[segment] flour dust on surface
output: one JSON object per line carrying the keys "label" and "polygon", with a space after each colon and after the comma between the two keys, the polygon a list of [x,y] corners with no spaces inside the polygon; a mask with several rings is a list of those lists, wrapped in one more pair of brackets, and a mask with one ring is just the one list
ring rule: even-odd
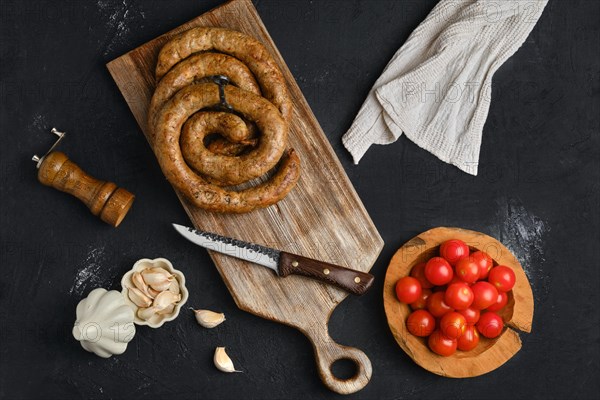
{"label": "flour dust on surface", "polygon": [[536,301],[545,298],[548,293],[551,279],[544,267],[545,259],[543,246],[545,233],[550,229],[547,223],[526,209],[518,199],[509,199],[503,198],[498,200],[497,223],[492,234],[513,253],[521,264],[530,282]]}
{"label": "flour dust on surface", "polygon": [[48,129],[49,125],[47,120],[45,116],[41,114],[38,114],[34,116],[30,125],[30,130],[31,130],[37,133],[37,131],[43,131],[47,129]]}
{"label": "flour dust on surface", "polygon": [[104,247],[89,247],[86,258],[80,264],[69,292],[70,294],[74,294],[80,297],[92,290],[96,288],[103,288],[108,289],[112,281],[112,277],[107,273],[107,259],[105,249]]}
{"label": "flour dust on surface", "polygon": [[107,28],[108,36],[103,39],[102,45],[104,46],[103,55],[106,56],[114,51],[115,46],[120,46],[126,43],[129,36],[131,27],[143,26],[142,22],[145,18],[144,12],[139,10],[135,4],[128,0],[124,0],[120,3],[116,3],[112,1],[105,0],[101,0],[96,3],[101,18],[105,21]]}

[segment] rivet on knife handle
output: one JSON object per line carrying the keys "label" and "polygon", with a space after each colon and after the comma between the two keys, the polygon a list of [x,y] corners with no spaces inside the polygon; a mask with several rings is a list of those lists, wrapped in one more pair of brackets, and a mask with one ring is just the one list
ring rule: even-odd
{"label": "rivet on knife handle", "polygon": [[282,251],[280,254],[279,265],[279,275],[282,277],[292,274],[308,277],[333,285],[357,295],[362,295],[370,288],[375,278],[370,274],[312,259],[288,253]]}

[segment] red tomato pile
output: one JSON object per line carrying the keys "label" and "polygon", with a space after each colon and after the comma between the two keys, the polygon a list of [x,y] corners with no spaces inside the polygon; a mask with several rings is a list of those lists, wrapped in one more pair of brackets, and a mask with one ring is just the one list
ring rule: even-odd
{"label": "red tomato pile", "polygon": [[409,304],[413,311],[409,316],[406,323],[409,333],[419,337],[428,337],[429,349],[442,356],[450,356],[457,350],[468,351],[474,349],[479,342],[480,335],[489,338],[495,338],[501,334],[504,326],[503,320],[496,312],[502,309],[507,303],[507,292],[511,290],[515,283],[515,274],[509,267],[500,265],[494,267],[491,257],[483,251],[470,252],[469,247],[461,240],[454,239],[444,242],[440,247],[440,255],[413,267],[409,276],[401,278],[396,285],[396,295],[401,302]]}

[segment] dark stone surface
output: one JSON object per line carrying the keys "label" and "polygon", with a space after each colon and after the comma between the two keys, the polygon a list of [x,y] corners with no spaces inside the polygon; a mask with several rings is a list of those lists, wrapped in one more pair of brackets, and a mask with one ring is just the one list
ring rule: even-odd
{"label": "dark stone surface", "polygon": [[[471,177],[442,162],[403,138],[393,145],[372,148],[357,168],[339,141],[384,66],[437,1],[256,1],[257,8],[387,244],[372,271],[378,282],[365,297],[346,299],[331,317],[330,332],[337,341],[363,349],[373,361],[374,373],[370,385],[351,398],[590,398],[599,396],[599,180],[599,1],[551,1],[537,26],[521,50],[500,69],[494,78],[494,97],[484,132],[479,177]],[[337,398],[319,382],[310,344],[298,331],[239,311],[204,250],[192,248],[170,228],[169,222],[187,222],[186,214],[165,179],[129,110],[104,66],[106,62],[217,5],[220,1],[150,0],[97,1],[1,0],[1,150],[0,397],[5,398],[253,398]],[[444,379],[420,369],[398,348],[388,329],[380,297],[387,262],[398,247],[421,231],[440,225],[458,226],[486,232],[507,244],[527,268],[537,303],[532,335],[523,335],[524,348],[501,369],[480,378],[461,380]],[[71,334],[77,302],[95,287],[118,289],[120,277],[138,258],[164,256],[185,270],[191,291],[189,305],[224,311],[229,320],[217,330],[201,330],[188,312],[157,330],[141,327],[126,353],[105,361],[82,350]],[[47,132],[53,125],[71,133],[61,149],[94,176],[115,181],[138,196],[122,227],[115,230],[99,222],[76,199],[39,185],[31,155],[45,151],[54,139]],[[212,366],[212,351],[224,344],[243,373],[225,376]]]}

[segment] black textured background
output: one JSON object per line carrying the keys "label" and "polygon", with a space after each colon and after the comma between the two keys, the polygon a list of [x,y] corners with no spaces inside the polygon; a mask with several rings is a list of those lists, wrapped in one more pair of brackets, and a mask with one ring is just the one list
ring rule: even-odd
{"label": "black textured background", "polygon": [[[351,398],[598,398],[599,394],[599,164],[599,2],[595,0],[551,1],[525,45],[495,74],[492,105],[484,131],[479,177],[471,177],[442,162],[403,138],[393,145],[372,147],[358,167],[353,165],[340,140],[385,64],[433,7],[437,0],[401,1],[258,1],[254,4],[288,64],[387,245],[372,270],[378,281],[365,297],[346,299],[331,317],[330,332],[337,341],[364,349],[375,368],[370,385]],[[310,343],[297,331],[238,310],[204,250],[192,248],[170,228],[169,223],[188,221],[104,63],[218,5],[220,1],[150,0],[94,1],[1,0],[1,117],[0,392],[2,398],[291,398],[341,398],[325,389],[317,375]],[[440,225],[465,227],[493,235],[508,245],[522,262],[530,278],[537,303],[532,335],[523,335],[523,349],[501,369],[480,378],[455,380],[434,376],[414,364],[396,345],[387,327],[380,294],[386,267],[395,250],[418,232]],[[71,335],[76,303],[95,287],[118,289],[120,277],[139,258],[165,256],[186,273],[191,294],[188,305],[224,311],[229,320],[216,330],[199,329],[189,312],[158,330],[141,327],[125,354],[105,360],[83,351]],[[120,228],[113,229],[95,219],[77,200],[38,184],[31,154],[44,152],[54,140],[47,131],[54,125],[71,133],[61,149],[92,175],[113,181],[137,194],[136,203]],[[225,345],[243,374],[225,375],[212,366],[212,353],[216,345]]]}

